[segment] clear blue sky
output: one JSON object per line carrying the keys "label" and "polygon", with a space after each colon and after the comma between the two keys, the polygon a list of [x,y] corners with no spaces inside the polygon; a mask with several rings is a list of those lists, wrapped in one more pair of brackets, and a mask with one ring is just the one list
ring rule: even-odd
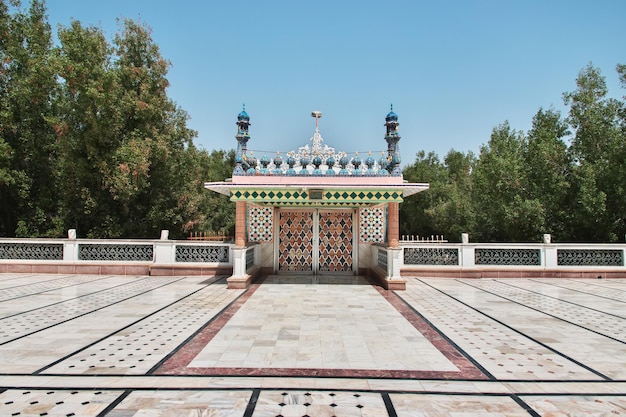
{"label": "clear blue sky", "polygon": [[611,97],[623,97],[615,70],[617,63],[626,63],[626,1],[536,0],[360,1],[336,0],[296,1],[106,0],[47,0],[49,23],[67,25],[73,19],[102,28],[111,40],[118,28],[117,18],[139,19],[153,29],[153,38],[171,64],[169,96],[190,115],[189,126],[199,132],[195,143],[207,149],[235,149],[236,117],[245,102],[252,123],[249,149],[288,151],[307,144],[315,128],[311,110],[323,111],[320,128],[326,144],[348,152],[386,150],[384,120],[391,102],[399,116],[403,164],[412,163],[418,150],[434,151],[442,158],[451,149],[478,152],[481,145],[486,144],[493,128],[508,119],[513,128],[527,131],[539,107],[565,110],[561,93],[574,90],[577,73],[591,61],[606,77]]}

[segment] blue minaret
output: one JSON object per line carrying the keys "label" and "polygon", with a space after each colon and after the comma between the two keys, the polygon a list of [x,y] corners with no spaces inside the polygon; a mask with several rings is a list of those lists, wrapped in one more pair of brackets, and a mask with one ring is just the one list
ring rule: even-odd
{"label": "blue minaret", "polygon": [[401,160],[398,143],[401,138],[398,131],[398,115],[393,110],[393,103],[391,106],[391,111],[387,114],[385,123],[386,131],[385,139],[388,145],[388,154],[387,158],[389,162],[386,170],[393,176],[401,176],[400,164]]}
{"label": "blue minaret", "polygon": [[245,103],[243,106],[243,110],[238,114],[236,123],[238,127],[237,133],[235,137],[238,143],[236,156],[235,160],[236,164],[232,175],[245,175],[244,165],[247,158],[246,155],[247,143],[250,138],[248,130],[250,125],[250,118],[245,109]]}

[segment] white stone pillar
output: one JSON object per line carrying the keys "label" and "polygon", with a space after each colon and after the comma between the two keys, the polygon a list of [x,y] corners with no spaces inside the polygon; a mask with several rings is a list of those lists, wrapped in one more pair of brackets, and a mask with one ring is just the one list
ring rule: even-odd
{"label": "white stone pillar", "polygon": [[549,234],[545,234],[544,237],[544,244],[542,248],[543,254],[544,268],[558,268],[558,258],[557,247],[551,243],[551,238]]}
{"label": "white stone pillar", "polygon": [[401,270],[403,248],[387,248],[387,278],[391,280],[401,278],[400,270]]}
{"label": "white stone pillar", "polygon": [[475,267],[475,250],[474,246],[469,245],[469,236],[467,233],[463,233],[461,237],[462,237],[462,244],[460,248],[460,255],[459,266],[462,268]]}
{"label": "white stone pillar", "polygon": [[232,261],[233,269],[232,275],[227,280],[229,290],[230,289],[240,289],[247,288],[251,280],[251,276],[246,273],[246,253],[248,248],[244,247],[240,248],[240,247],[235,246],[231,248],[233,255]]}
{"label": "white stone pillar", "polygon": [[154,241],[154,264],[171,264],[175,263],[175,246],[174,241],[161,239],[163,240]]}
{"label": "white stone pillar", "polygon": [[76,239],[76,229],[68,229],[68,240],[64,242],[63,255],[63,262],[74,262],[78,260],[78,243]]}

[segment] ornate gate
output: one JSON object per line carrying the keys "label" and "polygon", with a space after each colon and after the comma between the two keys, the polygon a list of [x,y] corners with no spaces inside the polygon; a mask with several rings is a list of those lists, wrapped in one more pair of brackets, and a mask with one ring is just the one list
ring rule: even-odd
{"label": "ornate gate", "polygon": [[279,256],[278,263],[280,272],[313,272],[313,211],[286,211],[280,210],[279,213]]}
{"label": "ornate gate", "polygon": [[354,248],[353,217],[353,211],[343,210],[279,210],[278,238],[278,272],[325,273],[351,273],[353,269]]}
{"label": "ornate gate", "polygon": [[353,263],[353,216],[351,211],[319,211],[319,243],[319,272],[351,272]]}

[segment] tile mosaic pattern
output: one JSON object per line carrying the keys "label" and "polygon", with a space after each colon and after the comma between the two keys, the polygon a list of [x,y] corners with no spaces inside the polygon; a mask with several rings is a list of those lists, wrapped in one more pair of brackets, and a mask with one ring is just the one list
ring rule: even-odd
{"label": "tile mosaic pattern", "polygon": [[261,391],[255,409],[254,416],[285,416],[363,416],[388,416],[386,407],[380,394],[374,393],[335,391],[328,392],[310,391]]}
{"label": "tile mosaic pattern", "polygon": [[132,390],[128,391],[81,389],[12,389],[0,393],[0,416],[38,417],[44,416],[65,417],[144,417],[202,416],[211,417],[299,417],[365,416],[376,417],[393,416],[404,417],[427,416],[449,417],[470,416],[492,417],[561,416],[616,416],[625,415],[626,399],[623,395],[521,395],[515,398],[512,394],[474,393],[460,394],[444,389],[437,393],[417,393],[358,390],[280,389],[205,389],[199,387],[186,389]]}
{"label": "tile mosaic pattern", "polygon": [[319,216],[319,271],[324,272],[345,272],[352,271],[353,267],[353,215],[352,211],[320,211]]}
{"label": "tile mosaic pattern", "polygon": [[279,271],[292,272],[309,272],[313,270],[313,219],[311,211],[280,211],[279,214]]}
{"label": "tile mosaic pattern", "polygon": [[[165,280],[155,277],[100,277],[24,274],[0,274],[0,317],[5,321],[18,316],[29,317],[37,309],[48,313],[49,324],[28,335],[18,326],[1,326],[8,336],[0,346],[0,416],[128,417],[215,416],[443,416],[525,416],[626,415],[626,358],[623,322],[626,315],[626,280],[538,279],[487,280],[410,279],[405,292],[389,292],[373,286],[361,277],[343,276],[279,275],[245,290],[226,290],[223,281],[196,276]],[[187,364],[200,359],[198,352],[220,339],[222,329],[241,342],[221,347],[235,361],[252,339],[245,368],[189,368],[180,365],[168,374],[152,372],[165,358]],[[318,368],[263,368],[269,357],[277,358],[276,366],[290,366],[293,348],[300,367],[318,363]],[[212,369],[215,373],[194,375],[197,369]],[[431,350],[443,360],[422,357]],[[104,365],[95,372],[91,365]]]}
{"label": "tile mosaic pattern", "polygon": [[180,416],[187,417],[212,417],[243,416],[250,399],[251,391],[204,391],[200,390],[182,391],[172,391],[151,390],[147,391],[135,391],[129,395],[106,416],[111,417],[129,417],[133,416],[168,417]]}
{"label": "tile mosaic pattern", "polygon": [[21,390],[12,389],[0,393],[0,416],[36,417],[45,416],[66,416],[70,417],[91,416],[96,416],[103,411],[123,393],[120,391],[55,390],[33,390],[29,389]]}
{"label": "tile mosaic pattern", "polygon": [[[476,305],[481,293],[455,280],[423,280],[413,279],[407,282],[407,292],[399,295],[469,355],[476,360],[491,374],[498,379],[543,380],[601,380],[599,376],[534,340],[501,322],[491,319],[482,312],[491,310],[483,305],[479,312],[471,306]],[[502,311],[502,315],[508,316],[513,314],[511,303],[506,303],[506,310]],[[527,325],[537,325],[540,319],[528,317]],[[501,308],[500,304],[491,308]]]}
{"label": "tile mosaic pattern", "polygon": [[[138,280],[123,286],[110,288],[100,292],[96,292],[61,302],[37,308],[31,308],[18,314],[10,315],[0,318],[0,345],[34,333],[58,324],[106,307],[125,299],[147,292],[181,279],[177,277],[152,277]],[[33,306],[21,304],[27,308]]]}
{"label": "tile mosaic pattern", "polygon": [[[246,300],[232,314],[228,322],[215,329],[208,327],[197,336],[204,341],[196,344],[196,350],[187,349],[170,358],[163,368],[155,371],[160,374],[229,375],[321,376],[402,377],[487,378],[467,361],[459,360],[460,353],[441,340],[437,334],[428,332],[425,323],[411,320],[405,316],[410,315],[410,311],[399,311],[396,304],[386,297],[381,298],[378,290],[363,279],[344,278],[344,284],[339,277],[331,283],[313,282],[310,277],[277,277],[268,278],[262,285],[256,285],[241,298]],[[337,287],[350,288],[351,300],[346,304],[344,291],[337,292]],[[284,303],[282,298],[300,301],[296,303]],[[383,335],[378,338],[367,337],[373,334]],[[375,316],[370,315],[371,310],[378,311]]]}
{"label": "tile mosaic pattern", "polygon": [[42,374],[108,374],[141,375],[145,374],[167,355],[175,349],[221,311],[241,294],[243,290],[228,290],[223,280],[205,287],[165,309],[98,342],[45,370]]}
{"label": "tile mosaic pattern", "polygon": [[[363,190],[353,191],[325,189],[323,195],[321,202],[328,204],[371,204],[393,202],[403,202],[403,191],[399,190]],[[265,189],[243,188],[241,189],[233,189],[231,192],[231,201],[245,201],[261,203],[270,203],[278,205],[286,205],[306,203],[310,205],[312,201],[309,197],[309,191],[293,191],[282,189],[277,189],[271,190]]]}
{"label": "tile mosaic pattern", "polygon": [[247,218],[248,222],[248,241],[253,242],[271,242],[273,239],[273,221],[274,207],[266,207],[249,205]]}
{"label": "tile mosaic pattern", "polygon": [[361,208],[359,211],[359,235],[361,243],[381,243],[385,242],[386,220],[385,207],[372,207],[370,208]]}
{"label": "tile mosaic pattern", "polygon": [[[73,276],[68,276],[56,277],[52,279],[44,280],[39,282],[27,284],[20,284],[20,282],[12,282],[13,286],[7,288],[3,288],[0,294],[0,302],[29,296],[30,295],[46,293],[50,291],[57,291],[84,283],[106,279],[106,277],[99,275],[95,276],[83,275],[79,275]],[[7,280],[7,284],[12,283]]]}
{"label": "tile mosaic pattern", "polygon": [[626,397],[612,396],[592,396],[567,397],[549,396],[544,396],[522,397],[526,403],[530,405],[537,413],[543,416],[622,416],[626,415]]}
{"label": "tile mosaic pattern", "polygon": [[[404,394],[390,394],[391,399],[397,413],[398,417],[421,416],[452,416],[509,417],[528,417],[530,414],[511,398],[508,396],[494,396],[490,397],[466,395],[426,395]],[[415,412],[419,409],[419,413]]]}

